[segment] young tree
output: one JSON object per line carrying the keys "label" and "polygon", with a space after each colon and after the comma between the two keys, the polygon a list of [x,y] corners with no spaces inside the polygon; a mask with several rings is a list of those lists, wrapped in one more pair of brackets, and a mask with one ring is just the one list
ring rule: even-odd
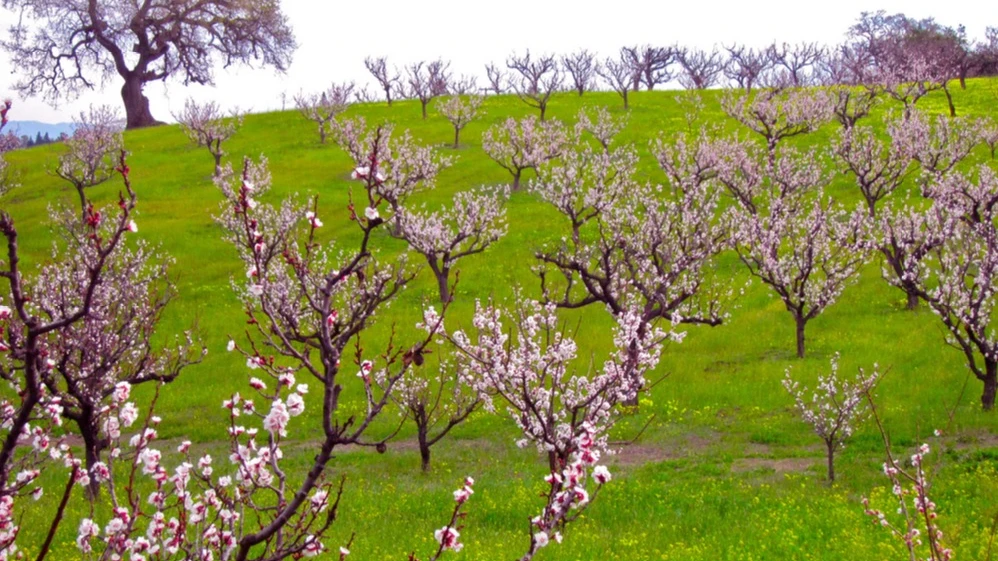
{"label": "young tree", "polygon": [[427,119],[427,106],[435,97],[447,94],[451,77],[449,73],[450,63],[439,59],[435,61],[414,63],[405,68],[406,76],[403,84],[407,97],[417,99],[421,102],[422,118]]}
{"label": "young tree", "polygon": [[366,57],[364,61],[365,66],[378,83],[385,95],[385,98],[389,107],[392,105],[393,97],[402,87],[401,77],[397,71],[390,73],[387,67],[387,61],[386,57],[377,57],[379,58]]}
{"label": "young tree", "polygon": [[[431,469],[431,449],[455,427],[467,420],[472,413],[478,409],[482,402],[481,397],[472,388],[472,381],[468,379],[452,364],[441,359],[435,374],[430,372],[430,367],[412,369],[410,375],[400,381],[397,389],[393,394],[393,399],[404,414],[410,416],[417,429],[417,442],[419,447],[421,462],[421,470],[425,473]],[[413,360],[418,368],[425,359],[421,355]]]}
{"label": "young tree", "polygon": [[467,100],[463,100],[457,94],[438,104],[437,109],[439,113],[449,120],[454,128],[454,140],[453,149],[459,149],[460,131],[473,120],[480,115],[479,110],[483,101],[482,97],[475,95],[468,96]]}
{"label": "young tree", "polygon": [[832,356],[830,373],[826,376],[819,376],[816,389],[809,399],[807,395],[808,389],[792,378],[788,367],[782,384],[795,401],[795,409],[804,421],[812,426],[815,432],[826,446],[827,476],[829,482],[834,482],[835,478],[834,457],[836,452],[842,448],[866,413],[866,398],[881,377],[876,365],[868,376],[861,367],[854,381],[840,380],[838,376],[838,353]]}
{"label": "young tree", "polygon": [[595,54],[585,49],[582,49],[569,55],[561,56],[561,63],[565,73],[571,77],[574,89],[581,97],[585,92],[593,89],[599,65]]}
{"label": "young tree", "polygon": [[575,134],[577,139],[581,140],[584,133],[589,133],[602,147],[605,152],[609,152],[615,137],[625,128],[627,120],[626,115],[616,119],[605,107],[600,106],[595,109],[595,119],[591,118],[586,108],[580,109],[575,127]]}
{"label": "young tree", "polygon": [[700,90],[709,88],[716,84],[719,76],[725,67],[725,63],[722,55],[716,48],[709,52],[700,49],[676,48],[675,59],[681,70],[678,77],[679,83],[689,90]]}
{"label": "young tree", "polygon": [[[578,519],[611,479],[610,471],[599,463],[602,456],[609,453],[609,432],[619,417],[618,405],[635,397],[643,385],[645,376],[659,361],[662,341],[669,336],[658,328],[639,333],[637,313],[624,313],[618,319],[613,339],[614,349],[601,368],[572,368],[577,352],[576,342],[563,330],[559,330],[555,306],[517,299],[515,312],[508,314],[490,304],[476,306],[473,332],[439,333],[455,347],[455,359],[462,375],[469,379],[483,400],[485,409],[494,413],[500,400],[524,436],[516,443],[523,448],[533,444],[546,459],[549,469],[541,512],[530,521],[527,550],[519,561],[530,561],[543,548],[553,542],[560,543],[567,525]],[[503,325],[508,317],[513,326]]]}
{"label": "young tree", "polygon": [[124,81],[121,92],[126,115],[126,127],[130,129],[158,124],[150,109],[142,88],[148,83],[177,76],[185,84],[213,84],[213,62],[221,59],[225,64],[258,62],[284,72],[296,47],[294,36],[278,3],[272,0],[254,0],[236,3],[219,0],[101,4],[79,0],[3,0],[3,7],[21,12],[21,16],[0,45],[11,54],[12,66],[24,77],[15,86],[26,95],[44,94],[50,99],[75,97],[83,90],[106,84],[115,73]]}
{"label": "young tree", "polygon": [[563,81],[563,76],[554,55],[546,55],[536,58],[532,58],[528,50],[523,56],[518,56],[514,53],[507,58],[506,66],[514,75],[509,82],[512,89],[522,101],[531,107],[537,108],[540,112],[540,121],[544,121],[548,105],[552,95],[561,88]]}
{"label": "young tree", "polygon": [[108,106],[92,107],[86,112],[82,112],[74,121],[73,135],[65,142],[66,150],[59,158],[59,164],[53,173],[71,184],[77,192],[80,201],[81,213],[85,220],[87,213],[87,200],[84,190],[106,182],[115,174],[115,170],[123,145],[123,139],[119,118],[115,111]]}
{"label": "young tree", "polygon": [[596,71],[601,78],[622,98],[625,110],[629,109],[629,101],[628,96],[633,84],[635,80],[635,71],[624,58],[618,59],[610,58],[605,59],[602,65],[598,67]]}
{"label": "young tree", "polygon": [[234,135],[242,125],[244,117],[234,110],[229,116],[224,116],[221,109],[217,102],[210,102],[199,104],[191,98],[187,98],[182,112],[174,116],[183,131],[194,145],[206,148],[213,157],[215,166],[213,176],[217,177],[221,174],[222,166],[222,159],[225,153],[221,145]]}
{"label": "young tree", "polygon": [[513,176],[512,191],[519,191],[522,172],[527,169],[536,169],[540,165],[560,155],[567,140],[565,128],[559,121],[541,122],[533,116],[518,120],[509,118],[499,125],[495,125],[486,130],[482,138],[482,145],[487,155]]}
{"label": "young tree", "polygon": [[620,53],[620,59],[627,64],[630,69],[631,83],[631,89],[637,91],[642,82],[649,91],[653,90],[656,85],[667,83],[674,77],[669,68],[676,60],[676,49],[669,47],[654,47],[650,45],[629,47],[622,47]]}
{"label": "young tree", "polygon": [[910,133],[900,130],[911,122],[903,117],[888,123],[891,140],[881,141],[871,127],[856,126],[840,129],[837,137],[833,140],[832,151],[837,157],[837,161],[842,164],[846,173],[853,176],[866,203],[868,212],[871,219],[875,218],[877,213],[876,204],[896,190],[912,172],[913,155],[909,149],[910,145],[901,139]]}
{"label": "young tree", "polygon": [[348,83],[332,84],[327,90],[317,93],[305,94],[301,92],[294,97],[294,101],[301,114],[307,119],[317,124],[321,144],[325,144],[328,135],[332,129],[332,124],[337,115],[341,114],[349,107],[354,90],[354,83]]}

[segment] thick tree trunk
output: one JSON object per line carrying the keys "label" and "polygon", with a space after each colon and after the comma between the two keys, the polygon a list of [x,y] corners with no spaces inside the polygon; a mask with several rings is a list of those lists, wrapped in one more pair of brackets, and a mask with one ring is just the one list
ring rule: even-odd
{"label": "thick tree trunk", "polygon": [[540,111],[540,120],[541,122],[545,122],[546,110],[546,102],[545,104],[541,104],[539,107]]}
{"label": "thick tree trunk", "polygon": [[326,142],[327,134],[326,130],[325,125],[324,123],[320,123],[319,128],[320,140],[320,144],[325,144]]}
{"label": "thick tree trunk", "polygon": [[213,153],[215,164],[215,168],[214,177],[221,177],[222,173],[222,153]]}
{"label": "thick tree trunk", "polygon": [[996,396],[998,392],[998,362],[994,361],[986,360],[985,365],[986,369],[984,381],[984,388],[981,399],[982,406],[985,411],[992,411],[994,408]]}
{"label": "thick tree trunk", "polygon": [[955,107],[951,93],[948,87],[943,86],[943,90],[946,96],[949,110],[951,118],[957,116],[956,108]]}
{"label": "thick tree trunk", "polygon": [[138,77],[127,77],[121,91],[126,113],[126,129],[134,129],[162,124],[152,116],[150,111],[148,98],[144,95],[143,91],[144,83]]}
{"label": "thick tree trunk", "polygon": [[835,449],[834,442],[826,442],[827,456],[827,475],[829,483],[834,482],[835,478],[834,461],[834,457]]}
{"label": "thick tree trunk", "polygon": [[422,117],[423,121],[427,119],[427,107],[428,101],[421,101]]}
{"label": "thick tree trunk", "polygon": [[912,290],[907,291],[907,310],[912,311],[916,310],[918,308],[920,300],[918,294]]}
{"label": "thick tree trunk", "polygon": [[522,173],[522,169],[517,169],[514,175],[514,178],[512,186],[512,191],[518,191],[520,188],[520,181]]}
{"label": "thick tree trunk", "polygon": [[797,358],[805,358],[805,331],[806,321],[803,317],[795,317],[796,329],[796,340]]}

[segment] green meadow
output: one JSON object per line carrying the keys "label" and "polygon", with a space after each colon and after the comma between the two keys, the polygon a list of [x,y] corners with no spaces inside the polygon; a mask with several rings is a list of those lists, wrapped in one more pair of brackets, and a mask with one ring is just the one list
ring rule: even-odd
{"label": "green meadow", "polygon": [[[878,364],[887,373],[876,390],[877,406],[902,458],[936,428],[947,429],[943,438],[933,439],[933,489],[946,542],[961,560],[990,559],[998,512],[998,414],[980,410],[981,383],[969,376],[961,353],[945,344],[940,323],[926,307],[906,312],[903,293],[885,283],[874,257],[837,303],[807,326],[808,358],[795,359],[793,320],[769,289],[751,279],[733,253],[718,258],[715,277],[735,289],[729,320],[719,327],[686,327],[685,341],[668,345],[656,375],[664,378],[615,428],[620,452],[607,461],[615,478],[560,543],[547,546],[538,560],[873,560],[906,558],[903,545],[863,514],[862,497],[890,513],[895,510],[881,466],[885,458],[880,433],[865,421],[836,460],[837,481],[827,484],[822,443],[793,413],[792,400],[780,384],[787,368],[811,388],[837,351],[844,375]],[[532,448],[517,449],[518,432],[509,418],[479,412],[435,447],[432,472],[421,474],[413,427],[408,424],[382,455],[367,449],[343,449],[329,466],[330,475],[347,477],[340,515],[326,544],[334,551],[355,533],[350,559],[405,559],[409,551],[423,557],[436,550],[432,532],[447,522],[457,484],[468,474],[478,480],[461,535],[464,550],[444,558],[475,560],[517,559],[529,545],[528,521],[539,509],[547,461]],[[249,371],[238,355],[224,351],[228,339],[245,340],[246,319],[229,283],[244,280],[243,266],[213,220],[223,198],[210,179],[214,163],[205,149],[192,147],[177,125],[126,132],[133,186],[138,196],[138,234],[173,259],[169,274],[178,292],[158,330],[163,342],[195,324],[209,351],[207,357],[163,390],[157,404],[164,452],[185,437],[216,457],[216,471],[224,465],[228,416],[220,403],[234,392],[247,392]],[[349,248],[359,240],[347,208],[351,192],[362,188],[349,178],[354,164],[336,144],[321,145],[313,124],[294,111],[247,116],[244,127],[225,145],[226,161],[238,166],[244,156],[268,158],[274,185],[262,202],[318,196],[322,241]],[[459,262],[460,279],[447,323],[452,329],[468,322],[476,299],[508,300],[517,286],[528,296],[540,296],[533,252],[567,234],[568,224],[526,189],[513,193],[508,205],[509,234],[484,253]],[[454,159],[433,188],[414,197],[432,208],[444,204],[458,191],[510,182],[510,176],[482,152],[481,132],[504,119],[536,113],[513,96],[486,99],[483,115],[461,132],[461,148],[452,150],[453,128],[432,109],[424,122],[418,101],[353,105],[344,116],[363,116],[370,124],[387,121]],[[46,263],[56,239],[49,213],[58,205],[76,206],[76,192],[50,172],[62,147],[57,144],[7,154],[20,184],[0,201],[18,227],[26,272]],[[687,127],[681,91],[632,92],[627,126],[616,142],[633,144],[640,154],[639,181],[666,182],[652,151],[656,138],[668,142]],[[364,335],[363,347],[375,355],[394,325],[401,338],[414,337],[423,306],[438,303],[433,274],[424,269]],[[292,419],[285,471],[302,473],[311,460],[319,429],[317,391],[306,396],[306,414]],[[581,356],[597,359],[611,347],[610,322],[604,310],[592,307],[563,315],[577,329]],[[30,554],[43,537],[45,514],[53,511],[66,475],[48,467],[46,495],[26,513],[20,543]],[[998,81],[975,79],[953,93],[960,115],[997,117]],[[547,115],[571,124],[581,107],[607,106],[616,115],[624,114],[620,98],[612,93],[564,94],[554,97]],[[74,542],[78,520],[90,514],[79,490],[49,560],[79,559]],[[826,192],[849,206],[862,200],[850,177],[840,174]],[[707,91],[702,118],[738,130],[720,109],[721,92]],[[360,382],[346,369],[344,416],[361,409]],[[97,204],[114,204],[122,186],[115,179],[88,192]],[[376,239],[380,259],[396,259],[405,247],[383,233]],[[932,95],[918,102],[923,111],[945,113],[945,97]],[[399,419],[393,410],[371,431],[388,435]],[[831,123],[802,142],[826,143],[838,125]],[[885,100],[871,119],[878,120],[898,105]],[[144,410],[153,392],[144,386],[135,392]],[[990,159],[985,146],[972,157]],[[409,257],[414,268],[423,265],[416,254]]]}

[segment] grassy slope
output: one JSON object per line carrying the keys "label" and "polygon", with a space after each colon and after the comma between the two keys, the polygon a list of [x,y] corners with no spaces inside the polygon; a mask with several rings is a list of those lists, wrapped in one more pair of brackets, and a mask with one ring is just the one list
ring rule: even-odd
{"label": "grassy slope", "polygon": [[[565,543],[542,552],[546,559],[899,559],[897,546],[864,518],[858,499],[872,491],[883,500],[879,435],[863,426],[839,460],[840,481],[831,489],[823,483],[820,451],[808,428],[792,417],[780,380],[787,366],[809,381],[824,371],[833,352],[842,351],[844,372],[876,362],[892,367],[878,393],[895,441],[907,445],[946,421],[946,410],[956,403],[967,375],[957,352],[945,346],[935,319],[928,311],[904,312],[901,294],[879,279],[879,265],[871,264],[837,304],[808,326],[809,358],[792,360],[793,325],[780,303],[757,282],[747,287],[725,327],[691,329],[686,341],[667,350],[660,372],[671,374],[620,431],[621,439],[633,434],[652,413],[656,418],[640,443],[617,457],[616,480],[580,523],[571,528]],[[127,133],[134,184],[140,197],[139,233],[177,260],[171,269],[180,293],[162,327],[163,334],[176,333],[196,319],[211,350],[205,363],[188,371],[164,393],[159,406],[166,438],[183,435],[208,448],[217,448],[225,420],[219,401],[245,387],[246,367],[222,350],[229,334],[239,337],[244,320],[228,285],[231,275],[241,279],[242,267],[212,221],[221,197],[208,180],[212,165],[207,153],[190,147],[176,126]],[[510,445],[515,436],[506,420],[480,415],[435,448],[435,470],[429,475],[417,474],[418,458],[409,445],[396,445],[384,456],[352,451],[343,454],[331,469],[350,478],[338,535],[358,534],[353,553],[362,559],[403,558],[407,551],[426,552],[449,507],[450,490],[466,472],[480,480],[463,536],[467,546],[461,557],[471,559],[514,558],[524,545],[525,520],[537,507],[536,493],[543,464],[533,451],[521,451]],[[334,145],[321,146],[311,125],[294,112],[254,115],[226,147],[232,157],[267,155],[275,181],[269,203],[292,194],[319,194],[325,235],[349,246],[352,234],[345,219],[351,161]],[[956,436],[948,440],[936,489],[949,539],[963,559],[983,558],[996,502],[994,416],[981,414],[975,404],[980,385],[972,379],[955,417]],[[518,283],[531,295],[538,285],[528,270],[538,244],[561,237],[557,216],[523,191],[510,202],[510,234],[485,255],[463,263],[454,319],[466,318],[475,298],[506,297]],[[53,204],[74,204],[75,195],[46,172],[60,148],[49,146],[8,155],[23,184],[1,202],[18,224],[28,263],[44,261],[51,242],[46,208]],[[500,97],[486,101],[487,115],[464,130],[461,150],[440,149],[458,158],[442,175],[437,190],[421,196],[430,206],[445,202],[455,191],[509,179],[480,149],[481,131],[501,119],[530,113],[516,98]],[[622,140],[635,143],[642,156],[641,180],[665,181],[650,155],[650,139],[665,138],[686,126],[672,92],[634,93],[628,125]],[[452,139],[452,129],[440,116],[421,121],[418,103],[404,102],[391,107],[358,105],[348,112],[374,122],[389,119],[427,143],[443,146]],[[435,300],[435,287],[428,272],[395,303],[365,343],[376,350],[391,321],[405,333],[416,320],[422,302]],[[552,102],[551,116],[570,122],[580,106],[605,105],[619,112],[619,99],[612,94],[562,95]],[[969,90],[956,92],[958,109],[965,114],[993,114],[995,84],[972,80]],[[578,314],[582,347],[597,352],[608,344],[605,313],[595,309]],[[77,507],[57,545],[56,559],[77,558],[72,542],[76,521],[85,514]],[[749,279],[731,256],[721,256],[717,270],[740,286]],[[858,201],[844,177],[829,189],[838,199],[852,203]],[[109,183],[91,191],[95,201],[111,201],[118,187]],[[307,441],[290,453],[294,465],[309,461]],[[715,93],[709,93],[707,118],[721,119]],[[921,106],[941,111],[944,100],[928,97]],[[295,424],[315,426],[314,408]],[[384,258],[394,254],[399,246],[386,238]],[[815,135],[816,142],[828,137],[831,128]],[[37,509],[51,508],[49,495]]]}

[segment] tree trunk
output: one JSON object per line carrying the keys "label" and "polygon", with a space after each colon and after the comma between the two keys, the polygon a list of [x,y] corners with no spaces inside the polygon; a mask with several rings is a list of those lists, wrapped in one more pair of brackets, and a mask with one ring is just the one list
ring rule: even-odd
{"label": "tree trunk", "polygon": [[425,100],[421,100],[422,119],[425,120],[427,119],[427,108],[428,100],[424,101]]}
{"label": "tree trunk", "polygon": [[908,290],[907,293],[907,310],[912,311],[916,310],[918,308],[920,300],[918,294],[912,290]]}
{"label": "tree trunk", "polygon": [[326,142],[327,134],[324,123],[320,123],[319,128],[320,140],[320,144],[325,144]]}
{"label": "tree trunk", "polygon": [[625,110],[629,110],[629,108],[628,91],[625,89],[622,94],[623,99],[624,107]]}
{"label": "tree trunk", "polygon": [[540,113],[540,120],[541,122],[545,122],[546,109],[546,103],[539,105]]}
{"label": "tree trunk", "polygon": [[84,187],[81,185],[74,185],[77,191],[79,196],[81,207],[81,211],[82,221],[85,225],[86,221],[86,209],[87,203],[84,191]]}
{"label": "tree trunk", "polygon": [[796,340],[797,358],[805,358],[805,332],[806,320],[802,317],[798,316],[795,317],[796,329]]}
{"label": "tree trunk", "polygon": [[418,434],[418,439],[421,461],[421,470],[424,474],[430,471],[431,463],[431,449],[427,441],[426,427],[419,427]]}
{"label": "tree trunk", "polygon": [[448,283],[449,271],[449,267],[444,267],[438,272],[435,271],[435,275],[437,280],[440,299],[441,304],[447,304],[451,299],[450,288]]}
{"label": "tree trunk", "polygon": [[455,127],[454,141],[453,148],[458,150],[459,146],[459,138],[460,130],[461,129],[456,126]]}
{"label": "tree trunk", "polygon": [[834,482],[835,478],[834,462],[834,458],[835,448],[833,441],[826,442],[827,456],[827,475],[829,483]]}
{"label": "tree trunk", "polygon": [[144,95],[143,90],[144,84],[139,77],[126,77],[121,93],[125,108],[126,114],[126,129],[133,129],[163,124],[151,116],[148,98]]}
{"label": "tree trunk", "polygon": [[981,399],[982,406],[985,411],[993,411],[996,397],[996,392],[998,392],[998,361],[986,360],[985,365],[986,371],[984,381],[984,388]]}
{"label": "tree trunk", "polygon": [[222,153],[213,153],[215,164],[215,168],[214,177],[221,177],[222,173]]}
{"label": "tree trunk", "polygon": [[943,89],[947,99],[950,114],[950,118],[958,116],[957,115],[956,109],[953,101],[951,93],[948,87],[944,86]]}
{"label": "tree trunk", "polygon": [[512,188],[513,191],[518,191],[520,188],[520,180],[522,172],[522,169],[517,169],[514,175],[514,178]]}
{"label": "tree trunk", "polygon": [[102,448],[97,427],[93,425],[92,418],[87,411],[83,411],[81,420],[77,422],[84,442],[85,454],[85,468],[87,473],[91,476],[87,491],[88,496],[92,499],[97,499],[100,495],[100,482],[94,477],[93,468],[100,460],[99,455]]}

